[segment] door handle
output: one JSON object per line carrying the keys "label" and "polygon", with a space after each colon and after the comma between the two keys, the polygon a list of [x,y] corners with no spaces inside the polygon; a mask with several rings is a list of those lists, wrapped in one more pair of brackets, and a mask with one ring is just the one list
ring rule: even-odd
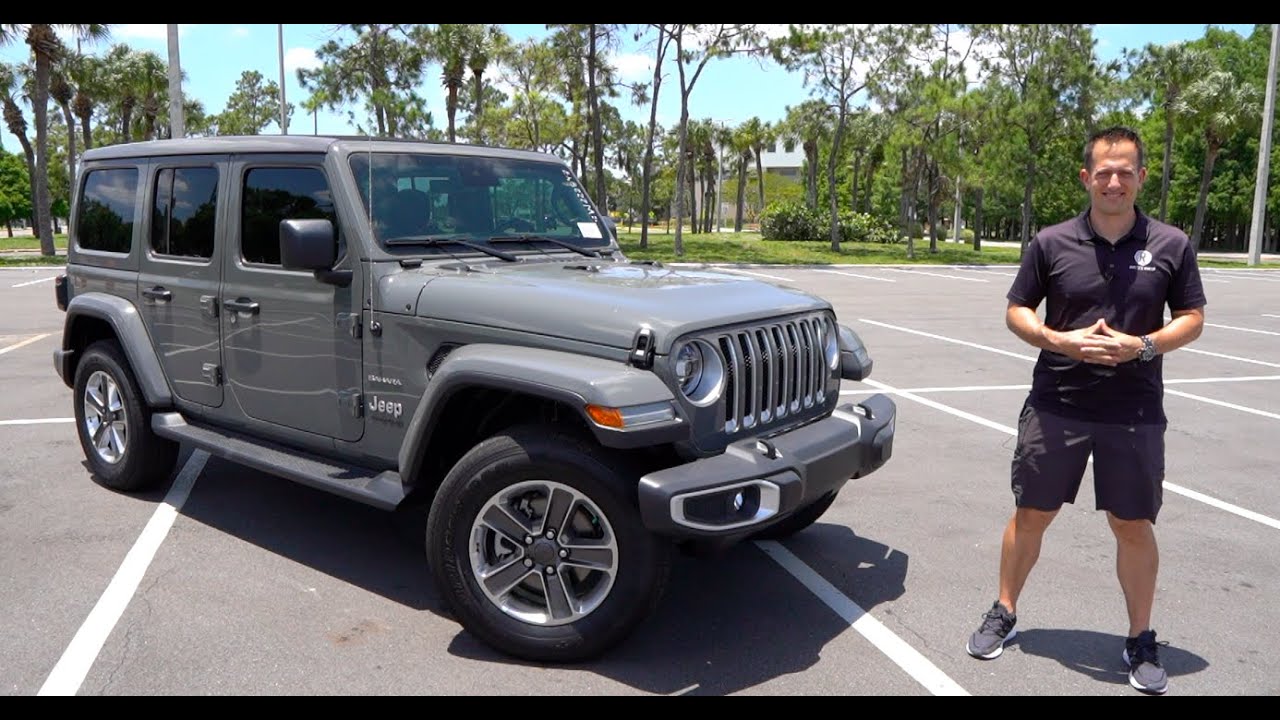
{"label": "door handle", "polygon": [[161,286],[157,286],[147,289],[143,289],[140,293],[145,297],[157,303],[168,303],[172,298],[172,293]]}
{"label": "door handle", "polygon": [[240,314],[257,315],[259,312],[260,307],[258,303],[247,298],[239,298],[232,301],[224,301],[223,307],[230,311]]}

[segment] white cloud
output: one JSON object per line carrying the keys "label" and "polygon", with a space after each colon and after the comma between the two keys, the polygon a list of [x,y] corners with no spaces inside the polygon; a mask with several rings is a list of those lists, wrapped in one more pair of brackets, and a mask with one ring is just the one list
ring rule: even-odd
{"label": "white cloud", "polygon": [[242,26],[238,26],[232,29],[232,33],[233,37],[238,38],[242,38],[247,37],[250,33],[249,28]]}
{"label": "white cloud", "polygon": [[295,47],[286,51],[284,62],[286,70],[291,73],[298,68],[314,69],[323,65],[317,58],[313,49],[301,47]]}
{"label": "white cloud", "polygon": [[[167,40],[167,24],[122,24],[111,28],[111,33],[114,38],[123,39],[142,39]],[[180,24],[178,28],[179,37],[185,35],[190,25]]]}
{"label": "white cloud", "polygon": [[638,81],[651,80],[653,72],[653,57],[642,53],[626,53],[614,56],[611,60],[620,78],[625,81]]}
{"label": "white cloud", "polygon": [[759,24],[756,28],[764,33],[769,39],[775,39],[785,37],[789,34],[790,24]]}

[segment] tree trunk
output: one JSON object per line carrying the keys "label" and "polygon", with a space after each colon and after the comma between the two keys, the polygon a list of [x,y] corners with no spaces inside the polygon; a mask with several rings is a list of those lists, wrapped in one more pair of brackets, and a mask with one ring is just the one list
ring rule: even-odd
{"label": "tree trunk", "polygon": [[734,227],[735,233],[741,233],[743,228],[746,182],[747,159],[740,154],[738,162],[738,181]]}
{"label": "tree trunk", "polygon": [[50,195],[48,184],[48,124],[47,111],[51,64],[51,57],[40,48],[34,48],[36,56],[36,67],[35,90],[32,102],[36,136],[36,207],[35,212],[42,255],[53,256],[55,252],[51,222]]}
{"label": "tree trunk", "polygon": [[1201,243],[1201,234],[1207,207],[1207,197],[1212,177],[1213,168],[1221,148],[1212,142],[1208,146],[1203,167],[1192,233],[1190,237],[1190,241],[1193,251],[1198,254]]}
{"label": "tree trunk", "polygon": [[595,182],[596,203],[601,212],[607,214],[606,184],[604,170],[604,153],[602,123],[600,115],[598,95],[595,76],[597,59],[596,40],[596,24],[589,24],[588,29],[590,35],[587,61],[588,83],[588,102],[591,120],[594,167],[596,175]]}
{"label": "tree trunk", "polygon": [[75,173],[77,155],[76,134],[74,117],[69,104],[61,104],[61,106],[67,126],[68,142],[68,155],[67,159],[68,167],[68,179],[71,189],[71,194],[74,195],[74,189],[76,185],[76,171]]}
{"label": "tree trunk", "polygon": [[978,187],[976,193],[975,213],[974,222],[974,237],[973,248],[975,252],[981,250],[981,238],[983,230],[983,210],[984,188]]}
{"label": "tree trunk", "polygon": [[762,165],[761,152],[754,151],[757,174],[758,196],[758,210],[756,214],[758,220],[763,213],[765,208],[764,173]]}
{"label": "tree trunk", "polygon": [[1020,247],[1020,259],[1030,239],[1030,229],[1033,191],[1036,166],[1034,147],[1028,158],[1026,170],[1026,177],[1024,183],[1024,193],[1021,211]]}
{"label": "tree trunk", "polygon": [[941,191],[940,172],[936,160],[930,162],[928,174],[929,184],[929,194],[928,219],[930,226],[930,253],[938,253],[938,232],[937,228],[939,221],[941,197]]}
{"label": "tree trunk", "polygon": [[852,173],[851,204],[851,209],[857,213],[859,175],[863,151],[855,151],[855,160]]}
{"label": "tree trunk", "polygon": [[1162,178],[1159,213],[1160,222],[1167,222],[1167,202],[1171,177],[1171,152],[1174,135],[1174,114],[1166,105],[1164,143],[1162,167]]}
{"label": "tree trunk", "polygon": [[804,142],[804,149],[806,157],[807,171],[807,207],[812,210],[817,208],[817,162],[818,152],[816,140]]}

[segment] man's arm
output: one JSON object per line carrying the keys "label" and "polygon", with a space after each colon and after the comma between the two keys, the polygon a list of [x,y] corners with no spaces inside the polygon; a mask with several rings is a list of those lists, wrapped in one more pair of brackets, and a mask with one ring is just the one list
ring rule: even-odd
{"label": "man's arm", "polygon": [[[1162,328],[1148,335],[1154,343],[1158,354],[1164,354],[1191,343],[1199,337],[1203,329],[1204,319],[1204,306],[1171,312],[1172,320]],[[1138,357],[1143,347],[1140,337],[1129,335],[1106,326],[1104,321],[1101,332],[1116,342],[1118,347],[1107,346],[1107,351],[1092,361],[1112,365],[1132,360]]]}
{"label": "man's arm", "polygon": [[1038,348],[1062,354],[1077,360],[1092,362],[1094,357],[1105,353],[1105,348],[1096,343],[1099,338],[1096,334],[1105,325],[1101,319],[1088,327],[1065,332],[1054,330],[1041,322],[1034,308],[1011,301],[1008,306],[1006,316],[1006,325],[1016,335],[1024,341]]}

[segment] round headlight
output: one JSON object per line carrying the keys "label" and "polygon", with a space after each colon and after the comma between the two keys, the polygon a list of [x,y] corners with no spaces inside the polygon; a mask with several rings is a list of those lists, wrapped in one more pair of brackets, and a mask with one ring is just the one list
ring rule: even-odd
{"label": "round headlight", "polygon": [[838,370],[841,362],[837,327],[828,321],[824,321],[823,326],[825,338],[825,355],[829,368],[834,372]]}
{"label": "round headlight", "polygon": [[697,339],[685,343],[674,349],[671,362],[672,373],[681,392],[688,401],[699,407],[707,407],[717,401],[725,385],[725,375],[724,366],[719,354],[713,346],[701,339]]}
{"label": "round headlight", "polygon": [[686,396],[692,395],[701,380],[704,364],[701,350],[696,343],[687,343],[680,348],[676,355],[674,365],[674,373],[681,390]]}

